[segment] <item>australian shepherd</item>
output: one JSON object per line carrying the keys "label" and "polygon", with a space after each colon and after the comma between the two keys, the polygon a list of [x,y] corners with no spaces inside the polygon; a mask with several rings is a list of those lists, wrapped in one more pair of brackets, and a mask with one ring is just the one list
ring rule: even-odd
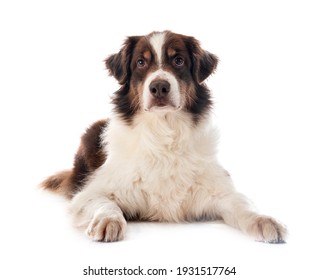
{"label": "australian shepherd", "polygon": [[91,126],[82,137],[80,146],[75,156],[73,169],[60,172],[46,179],[42,184],[43,188],[59,193],[70,199],[70,210],[75,226],[81,229],[93,240],[109,242],[123,240],[128,220],[158,221],[163,222],[182,222],[220,219],[231,226],[239,229],[260,241],[275,243],[283,243],[286,236],[286,228],[274,219],[257,213],[245,196],[235,190],[230,175],[218,162],[216,155],[217,134],[211,122],[211,110],[212,106],[211,93],[204,82],[216,69],[219,59],[211,53],[202,49],[198,40],[192,37],[165,31],[152,33],[148,35],[128,37],[119,52],[108,57],[105,62],[110,74],[116,78],[120,86],[113,96],[113,115],[108,119],[98,121]]}

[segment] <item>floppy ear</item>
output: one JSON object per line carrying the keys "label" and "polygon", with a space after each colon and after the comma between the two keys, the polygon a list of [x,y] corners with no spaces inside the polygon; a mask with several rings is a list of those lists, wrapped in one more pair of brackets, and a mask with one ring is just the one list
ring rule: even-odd
{"label": "floppy ear", "polygon": [[192,59],[192,68],[193,76],[198,83],[201,83],[214,72],[217,66],[218,62],[218,58],[213,54],[209,52],[202,49],[200,45],[199,41],[192,37],[188,37],[186,41],[186,44],[190,53],[190,55]]}
{"label": "floppy ear", "polygon": [[131,36],[133,37],[128,37],[124,43],[119,53],[111,55],[105,60],[106,66],[106,67],[109,71],[109,74],[117,79],[120,85],[124,85],[128,80],[129,82],[130,74],[130,64],[133,51],[134,48],[136,44],[140,37],[138,36]]}
{"label": "floppy ear", "polygon": [[198,82],[201,83],[212,74],[215,70],[217,66],[218,62],[218,58],[214,55],[213,54],[208,52],[209,51],[203,51],[203,53],[199,59],[199,65],[196,67],[198,68],[197,75]]}

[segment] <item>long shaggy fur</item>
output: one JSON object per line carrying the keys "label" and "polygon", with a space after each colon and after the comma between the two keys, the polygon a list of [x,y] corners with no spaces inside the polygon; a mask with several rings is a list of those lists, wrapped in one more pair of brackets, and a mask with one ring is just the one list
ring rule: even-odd
{"label": "long shaggy fur", "polygon": [[216,154],[217,133],[211,122],[212,101],[210,91],[203,81],[215,71],[218,60],[216,56],[202,49],[199,43],[195,38],[166,31],[152,33],[148,35],[128,37],[120,51],[106,59],[106,65],[110,74],[118,80],[120,88],[113,96],[114,113],[109,119],[96,122],[84,134],[75,157],[73,169],[58,173],[43,181],[42,187],[70,198],[70,210],[75,226],[84,231],[92,240],[117,241],[124,238],[127,220],[137,219],[154,221],[177,222],[190,221],[202,219],[221,219],[227,224],[241,230],[258,240],[268,242],[283,242],[286,237],[286,228],[272,218],[257,213],[246,197],[235,190],[230,175],[218,162]]}

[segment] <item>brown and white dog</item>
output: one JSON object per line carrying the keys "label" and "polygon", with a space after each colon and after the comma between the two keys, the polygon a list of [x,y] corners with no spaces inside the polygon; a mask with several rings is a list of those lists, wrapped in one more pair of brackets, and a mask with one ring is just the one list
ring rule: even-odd
{"label": "brown and white dog", "polygon": [[154,221],[176,222],[191,221],[203,219],[222,219],[225,223],[251,235],[254,239],[266,242],[284,242],[286,235],[286,228],[270,217],[260,215],[254,211],[246,198],[235,190],[228,172],[219,165],[216,156],[216,146],[217,134],[210,121],[212,101],[210,92],[204,81],[216,68],[218,61],[216,56],[202,49],[195,38],[166,31],[152,33],[146,36],[138,36],[128,37],[119,53],[112,55],[106,59],[106,65],[111,75],[119,81],[120,89],[113,95],[114,113],[109,119],[96,122],[84,134],[74,162],[74,169],[61,172],[46,179],[42,184],[44,188],[64,195],[70,199],[70,211],[76,226],[84,230],[91,239],[103,241],[117,241],[124,238],[127,222],[134,219]]}

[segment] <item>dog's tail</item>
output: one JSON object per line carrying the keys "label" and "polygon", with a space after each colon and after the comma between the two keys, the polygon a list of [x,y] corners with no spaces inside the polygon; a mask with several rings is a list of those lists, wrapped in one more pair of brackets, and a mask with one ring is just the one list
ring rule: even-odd
{"label": "dog's tail", "polygon": [[41,188],[67,197],[67,198],[71,198],[73,195],[73,184],[71,179],[73,174],[72,170],[66,170],[57,173],[49,177],[43,181],[40,185]]}

